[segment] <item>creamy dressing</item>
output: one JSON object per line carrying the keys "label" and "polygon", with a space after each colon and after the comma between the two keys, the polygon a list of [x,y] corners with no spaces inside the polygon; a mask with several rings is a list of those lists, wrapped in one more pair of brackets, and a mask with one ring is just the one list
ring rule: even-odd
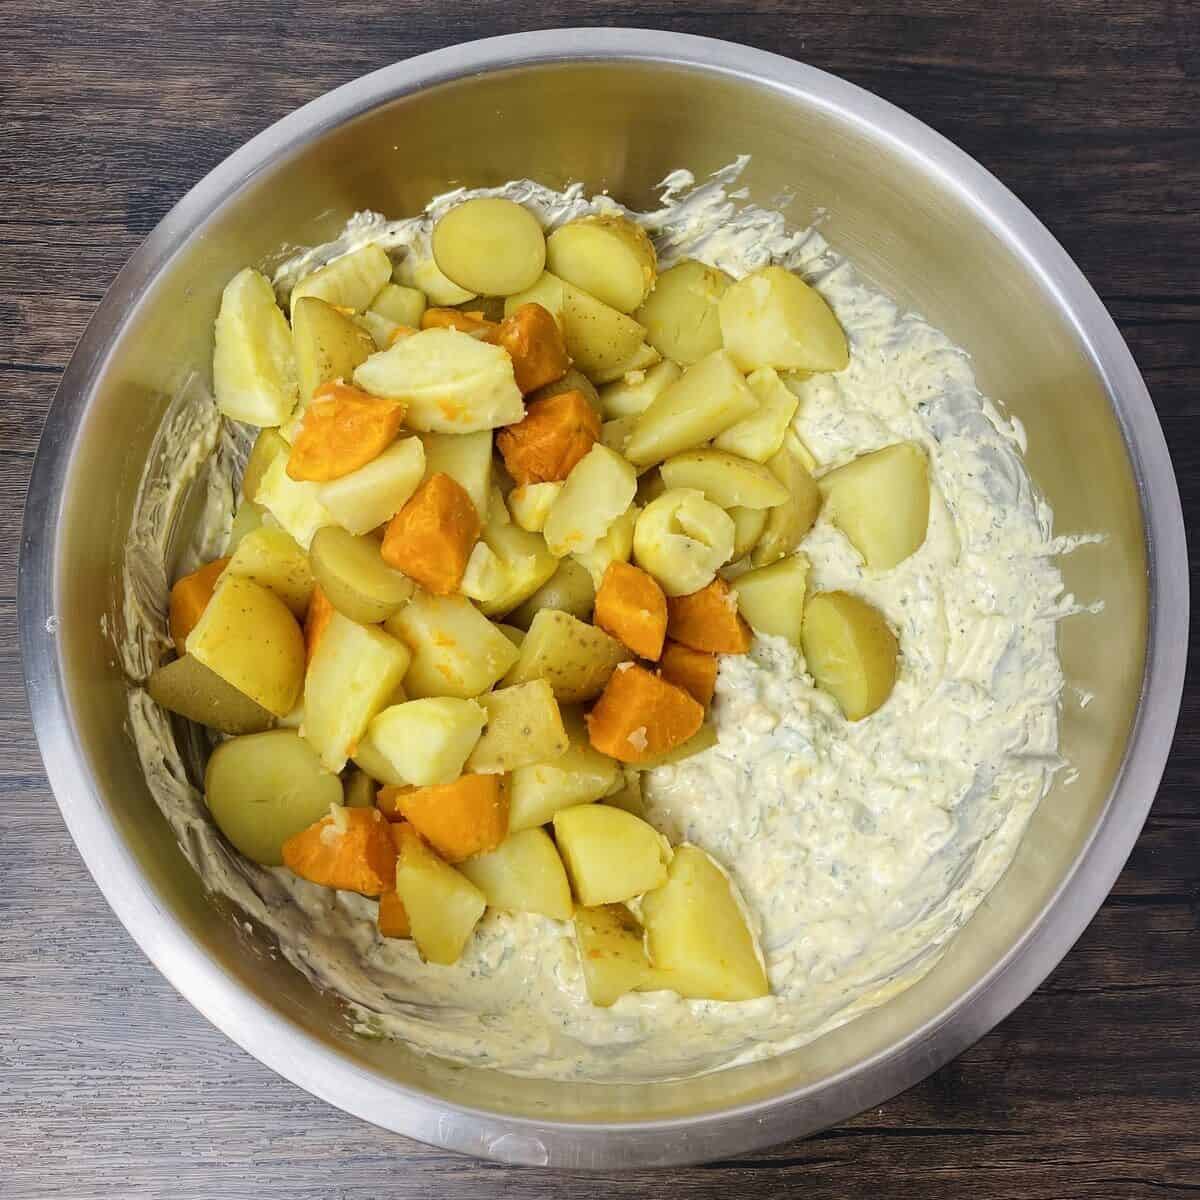
{"label": "creamy dressing", "polygon": [[[694,257],[737,276],[772,261],[797,271],[826,297],[848,334],[852,355],[847,371],[790,383],[801,397],[794,428],[824,469],[902,438],[919,442],[929,454],[933,496],[928,537],[920,550],[891,572],[875,578],[824,516],[805,539],[811,589],[848,588],[880,607],[899,634],[902,657],[896,690],[876,715],[851,725],[812,683],[801,656],[780,638],[758,638],[749,656],[722,658],[713,712],[720,743],[704,754],[645,776],[648,818],[674,842],[688,840],[713,853],[737,884],[769,968],[772,996],[740,1004],[688,1001],[668,992],[627,995],[607,1010],[588,1003],[570,925],[530,914],[487,913],[458,965],[423,965],[412,943],[379,937],[373,900],[308,884],[283,869],[261,869],[231,852],[213,827],[166,716],[138,686],[130,693],[130,725],[151,789],[193,865],[213,892],[229,898],[276,937],[281,953],[315,984],[343,996],[359,1033],[402,1039],[420,1051],[525,1075],[611,1081],[685,1076],[766,1057],[802,1045],[918,981],[1011,862],[1028,819],[1058,770],[1058,707],[1064,683],[1056,649],[1056,621],[1077,610],[1052,559],[1084,539],[1052,538],[1051,512],[1032,486],[1022,462],[1024,432],[977,391],[968,357],[918,316],[900,310],[812,229],[791,233],[780,215],[739,203],[740,160],[699,186],[682,170],[664,181],[661,207],[636,217],[654,238],[662,265]],[[131,679],[140,682],[164,654],[168,554],[183,497],[197,484],[205,501],[183,567],[218,555],[227,538],[245,441],[195,383],[173,403],[151,457],[126,554],[123,660]],[[376,241],[395,256],[427,256],[433,220],[468,194],[501,194],[523,202],[550,228],[583,213],[618,208],[608,197],[587,198],[578,184],[559,194],[525,180],[482,192],[448,192],[419,217],[398,222],[358,213],[336,241],[292,257],[275,275],[281,299],[305,273],[354,247]]]}

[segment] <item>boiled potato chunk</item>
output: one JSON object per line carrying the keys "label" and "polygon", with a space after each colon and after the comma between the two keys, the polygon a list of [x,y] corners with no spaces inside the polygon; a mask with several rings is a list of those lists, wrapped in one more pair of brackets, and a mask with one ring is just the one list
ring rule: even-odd
{"label": "boiled potato chunk", "polygon": [[393,274],[396,282],[419,291],[426,296],[428,303],[440,307],[454,306],[474,299],[474,293],[456,284],[440,270],[432,254],[416,254],[411,251],[396,267]]}
{"label": "boiled potato chunk", "polygon": [[406,691],[415,698],[438,696],[469,698],[484,692],[514,666],[520,656],[512,643],[465,597],[455,595],[440,597],[418,590],[411,601],[384,624],[389,632],[405,641],[413,652],[413,659],[405,679]]}
{"label": "boiled potato chunk", "polygon": [[288,419],[298,399],[296,368],[290,328],[277,304],[271,283],[260,273],[247,267],[236,275],[224,288],[214,330],[215,344],[213,363],[214,392],[221,412],[232,419],[260,426],[278,426]]}
{"label": "boiled potato chunk", "polygon": [[361,313],[355,313],[350,319],[372,338],[375,350],[386,350],[391,344],[400,325],[371,308]]}
{"label": "boiled potato chunk", "polygon": [[649,466],[709,441],[729,427],[757,411],[759,402],[725,350],[717,350],[691,367],[674,383],[668,386],[641,415],[626,446],[625,454],[636,466]]}
{"label": "boiled potato chunk", "polygon": [[633,552],[637,564],[653,575],[668,596],[690,595],[711,583],[718,569],[731,559],[734,547],[735,526],[731,517],[719,506],[706,499],[700,491],[692,489],[671,489],[649,504],[638,517],[634,533]]}
{"label": "boiled potato chunk", "polygon": [[523,305],[529,303],[537,303],[551,313],[565,333],[566,319],[566,283],[556,276],[547,272],[543,274],[533,285],[517,294],[507,297],[504,303],[503,314],[507,318]]}
{"label": "boiled potato chunk", "polygon": [[608,567],[613,561],[628,562],[632,553],[636,524],[642,510],[635,504],[631,504],[628,509],[611,524],[608,530],[589,550],[576,552],[571,557],[589,572],[594,589],[598,590]]}
{"label": "boiled potato chunk", "polygon": [[788,499],[788,490],[769,469],[761,464],[718,450],[705,449],[685,452],[668,459],[660,466],[661,476],[668,489],[684,488],[701,491],[707,499],[723,508],[742,507],[764,509],[779,505]]}
{"label": "boiled potato chunk", "polygon": [[296,301],[292,310],[292,327],[301,407],[307,406],[316,388],[327,381],[351,379],[354,369],[376,351],[374,339],[350,318],[316,296],[305,296]]}
{"label": "boiled potato chunk", "polygon": [[624,451],[637,420],[637,416],[628,416],[606,421],[601,425],[600,438],[600,443],[607,448],[618,454],[623,455]]}
{"label": "boiled potato chunk", "polygon": [[272,517],[302,547],[307,549],[316,531],[323,526],[335,523],[333,516],[324,506],[320,499],[324,485],[312,482],[294,480],[286,473],[287,455],[280,454],[269,464],[253,497],[254,501],[269,511]]}
{"label": "boiled potato chunk", "polygon": [[588,996],[592,1004],[602,1007],[610,1006],[623,995],[632,991],[668,988],[671,983],[662,979],[647,958],[643,928],[625,905],[614,904],[597,907],[576,909],[575,930]]}
{"label": "boiled potato chunk", "polygon": [[271,728],[275,720],[271,713],[229,684],[190,655],[185,655],[154,670],[147,681],[146,687],[152,699],[166,709],[190,720],[227,734],[246,734],[260,732]]}
{"label": "boiled potato chunk", "polygon": [[820,510],[822,497],[816,482],[804,464],[802,446],[792,431],[787,431],[780,451],[766,464],[788,490],[789,499],[782,504],[769,510],[765,527],[752,552],[751,561],[755,567],[766,565],[791,553],[812,527]]}
{"label": "boiled potato chunk", "polygon": [[376,244],[369,244],[339,257],[302,279],[292,290],[290,302],[294,321],[298,301],[307,296],[317,297],[332,306],[360,311],[368,307],[392,276],[392,265],[385,251]]}
{"label": "boiled potato chunk", "polygon": [[800,644],[809,561],[804,554],[796,554],[763,567],[753,569],[739,576],[732,585],[740,612],[756,633],[783,637],[799,649]]}
{"label": "boiled potato chunk", "polygon": [[493,473],[493,438],[490,429],[464,434],[426,433],[421,435],[420,440],[424,448],[425,479],[439,472],[448,475],[463,487],[474,503],[481,521],[487,521]]}
{"label": "boiled potato chunk", "polygon": [[266,428],[259,431],[248,457],[243,473],[241,487],[241,495],[242,499],[253,503],[257,492],[268,470],[276,459],[282,455],[286,458],[290,451],[290,446],[277,429]]}
{"label": "boiled potato chunk", "polygon": [[210,756],[205,773],[205,801],[219,829],[240,854],[264,866],[282,865],[282,843],[330,813],[331,805],[343,803],[343,787],[337,775],[324,770],[314,750],[293,730],[275,730],[232,739],[219,745]]}
{"label": "boiled potato chunk", "polygon": [[569,875],[576,898],[587,907],[624,901],[662,886],[666,881],[671,851],[666,839],[647,823],[623,810],[605,805],[588,804],[559,810],[553,818],[555,838]]}
{"label": "boiled potato chunk", "polygon": [[661,354],[647,343],[643,342],[628,359],[609,367],[596,369],[592,374],[593,381],[597,384],[608,385],[631,377],[635,378],[663,360]]}
{"label": "boiled potato chunk", "polygon": [[728,510],[735,527],[734,548],[730,560],[735,563],[742,559],[751,552],[764,530],[766,525],[768,514],[766,510],[741,507],[734,507]]}
{"label": "boiled potato chunk", "polygon": [[368,624],[381,622],[395,614],[414,594],[415,586],[409,578],[384,563],[380,553],[380,543],[371,536],[354,536],[338,526],[328,526],[316,532],[310,550],[313,576],[334,608],[352,621]]}
{"label": "boiled potato chunk", "polygon": [[471,772],[485,774],[510,772],[526,764],[554,761],[567,750],[568,740],[558,704],[548,683],[541,678],[481,695],[477,700],[486,712],[487,728],[466,763]]}
{"label": "boiled potato chunk", "polygon": [[274,593],[247,579],[225,573],[186,642],[186,652],[244,694],[278,717],[287,716],[299,698],[305,671],[305,650],[302,632],[290,610]]}
{"label": "boiled potato chunk", "polygon": [[899,649],[897,639],[881,613],[861,598],[841,591],[811,595],[806,604],[802,627],[801,644],[808,668],[817,686],[834,697],[848,720],[860,720],[877,710],[890,696],[896,680]]}
{"label": "boiled potato chunk", "polygon": [[623,457],[597,443],[572,469],[547,516],[543,532],[549,550],[557,557],[590,550],[632,503],[637,487],[635,471]]}
{"label": "boiled potato chunk", "polygon": [[354,383],[371,394],[396,400],[406,405],[405,425],[418,431],[464,434],[519,422],[524,415],[524,403],[514,377],[511,359],[501,347],[488,344],[452,328],[431,328],[403,339],[389,349],[374,354],[354,371]]}
{"label": "boiled potato chunk", "polygon": [[326,625],[310,661],[305,681],[302,735],[317,751],[328,770],[340,771],[374,717],[387,706],[408,667],[412,655],[404,643],[377,628],[355,622],[335,611]]}
{"label": "boiled potato chunk", "polygon": [[593,407],[600,411],[600,403],[598,391],[589,379],[572,366],[561,379],[546,385],[529,394],[526,398],[527,404],[531,404],[538,400],[569,391],[580,391]]}
{"label": "boiled potato chunk", "polygon": [[829,516],[873,570],[890,570],[918,549],[925,540],[929,513],[930,491],[927,460],[922,448],[911,442],[901,442],[864,455],[822,477],[818,485],[829,506]]}
{"label": "boiled potato chunk", "polygon": [[436,697],[409,701],[387,707],[372,719],[368,728],[368,736],[372,745],[404,781],[419,787],[451,783],[462,774],[464,764],[479,741],[481,732],[487,720],[487,712],[475,701],[444,697]]}
{"label": "boiled potato chunk", "polygon": [[842,371],[850,362],[846,335],[824,298],[796,275],[779,266],[771,266],[749,274],[729,287],[719,302],[720,325],[724,344],[738,367],[747,373],[763,367],[821,372]]}
{"label": "boiled potato chunk", "polygon": [[779,377],[774,368],[759,368],[748,377],[746,382],[760,403],[758,411],[722,432],[713,442],[714,448],[732,453],[759,463],[765,463],[782,447],[784,437],[799,406],[799,398]]}
{"label": "boiled potato chunk", "polygon": [[410,825],[400,826],[396,884],[397,893],[408,915],[413,939],[422,958],[427,962],[450,966],[459,959],[486,906],[485,894],[463,874],[440,859]]}
{"label": "boiled potato chunk", "polygon": [[503,680],[508,685],[539,679],[547,682],[557,700],[563,703],[582,703],[599,695],[618,663],[629,660],[630,654],[617,639],[563,611],[548,607],[540,610],[534,615],[516,661]]}
{"label": "boiled potato chunk", "polygon": [[657,262],[654,247],[644,230],[627,218],[619,215],[586,216],[568,222],[553,232],[546,241],[546,259],[549,271],[623,313],[632,313],[642,303],[655,281]]}
{"label": "boiled potato chunk", "polygon": [[[558,559],[550,553],[543,535],[524,530],[512,522],[502,498],[491,510],[496,517],[485,524],[482,533],[482,542],[494,557],[499,573],[486,595],[476,596],[482,612],[489,616],[507,613],[531,597],[558,571]],[[469,594],[465,575],[461,590]]]}
{"label": "boiled potato chunk", "polygon": [[651,961],[662,974],[662,983],[687,998],[726,1001],[741,1001],[766,996],[771,989],[753,936],[729,879],[709,856],[697,847],[685,845],[677,847],[665,886],[643,897],[642,909]]}
{"label": "boiled potato chunk", "polygon": [[605,385],[599,392],[599,403],[602,416],[607,420],[640,415],[669,386],[677,381],[682,373],[681,368],[673,362],[663,361],[628,379],[623,378]]}
{"label": "boiled potato chunk", "polygon": [[687,366],[700,361],[723,345],[717,304],[731,282],[730,277],[717,269],[689,259],[660,274],[653,291],[635,316],[645,326],[647,340],[666,358]]}
{"label": "boiled potato chunk", "polygon": [[365,534],[387,521],[399,511],[416,490],[427,471],[427,459],[422,440],[415,437],[401,437],[371,461],[340,478],[316,485],[318,501],[331,520],[351,534]]}
{"label": "boiled potato chunk", "polygon": [[438,220],[433,232],[432,247],[437,266],[451,280],[469,291],[487,296],[506,296],[529,289],[540,277],[546,264],[547,246],[540,224],[530,212],[514,201],[498,197],[477,197],[456,205]]}
{"label": "boiled potato chunk", "polygon": [[538,613],[543,609],[558,610],[584,620],[591,614],[594,605],[595,589],[591,576],[586,568],[572,558],[567,558],[560,561],[554,575],[526,601],[508,615],[508,620],[519,628],[528,629]]}
{"label": "boiled potato chunk", "polygon": [[234,553],[244,538],[263,526],[266,510],[250,500],[242,500],[238,505],[232,524],[227,550],[230,554]]}
{"label": "boiled potato chunk", "polygon": [[548,481],[528,484],[516,488],[509,494],[508,505],[513,519],[520,528],[529,532],[542,532],[550,509],[562,489],[563,481]]}
{"label": "boiled potato chunk", "polygon": [[489,907],[509,911],[537,913],[560,921],[570,920],[574,908],[569,883],[559,855],[549,835],[542,828],[527,828],[512,834],[493,851],[476,856],[460,864],[458,869],[483,892]]}
{"label": "boiled potato chunk", "polygon": [[395,283],[386,283],[373,300],[368,311],[383,318],[394,326],[401,325],[414,329],[419,329],[421,320],[427,306],[426,296],[420,290]]}
{"label": "boiled potato chunk", "polygon": [[294,539],[282,529],[265,526],[243,537],[226,567],[229,574],[246,578],[267,588],[284,601],[296,616],[303,618],[313,589],[314,579],[307,555]]}
{"label": "boiled potato chunk", "polygon": [[[375,745],[368,734],[364,734],[354,751],[352,758],[358,768],[379,783],[397,787],[409,786],[409,781],[393,767],[390,761]],[[393,704],[403,703],[403,700],[393,697]]]}

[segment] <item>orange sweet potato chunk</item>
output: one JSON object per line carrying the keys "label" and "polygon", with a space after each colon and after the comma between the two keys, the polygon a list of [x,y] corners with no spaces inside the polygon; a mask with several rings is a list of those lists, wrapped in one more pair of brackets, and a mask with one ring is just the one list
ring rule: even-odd
{"label": "orange sweet potato chunk", "polygon": [[436,328],[452,328],[488,342],[495,342],[499,327],[497,323],[484,319],[482,312],[464,312],[458,309],[433,307],[426,309],[421,318],[421,330]]}
{"label": "orange sweet potato chunk", "polygon": [[538,303],[523,304],[500,324],[494,339],[509,355],[513,363],[514,375],[518,388],[525,394],[561,379],[571,365],[562,332],[552,313]]}
{"label": "orange sweet potato chunk", "polygon": [[663,651],[660,663],[660,673],[664,679],[684,689],[707,710],[714,695],[718,669],[716,655],[695,650],[676,642],[668,642]]}
{"label": "orange sweet potato chunk", "polygon": [[310,663],[322,636],[330,621],[335,610],[323,592],[319,585],[315,585],[311,594],[307,609],[303,628],[306,652],[306,664]]}
{"label": "orange sweet potato chunk", "polygon": [[666,597],[657,582],[643,569],[621,561],[613,561],[607,568],[595,598],[594,623],[619,640],[633,652],[644,659],[658,660],[662,652],[668,621]]}
{"label": "orange sweet potato chunk", "polygon": [[199,621],[215,589],[217,581],[229,561],[229,557],[222,557],[207,564],[178,580],[171,589],[169,600],[169,631],[176,648],[182,653],[187,637]]}
{"label": "orange sweet potato chunk", "polygon": [[428,591],[440,595],[453,594],[459,587],[470,553],[481,531],[480,520],[474,503],[464,488],[448,474],[436,473],[422,483],[388,525],[381,547],[382,558],[391,566],[404,573]]}
{"label": "orange sweet potato chunk", "polygon": [[735,595],[723,579],[717,576],[707,587],[691,594],[668,599],[668,636],[688,647],[709,653],[745,654],[751,646],[751,630],[738,611]]}
{"label": "orange sweet potato chunk", "polygon": [[407,820],[444,859],[453,863],[496,848],[508,834],[509,798],[507,776],[468,774],[449,784],[417,788],[385,787],[380,789],[377,802],[380,810],[391,820]]}
{"label": "orange sweet potato chunk", "polygon": [[595,749],[620,761],[633,764],[666,752],[688,739],[700,729],[704,716],[704,708],[684,690],[637,665],[622,666],[615,671],[586,720],[591,744]]}
{"label": "orange sweet potato chunk", "polygon": [[530,404],[522,421],[501,430],[496,437],[496,443],[509,473],[518,485],[562,480],[591,449],[600,436],[599,416],[581,391],[572,390],[538,400]]}
{"label": "orange sweet potato chunk", "polygon": [[375,896],[394,891],[397,853],[387,821],[377,809],[348,808],[340,811],[337,818],[327,816],[285,841],[282,848],[283,863],[299,876],[319,885]]}
{"label": "orange sweet potato chunk", "polygon": [[318,387],[304,415],[288,459],[286,472],[293,480],[321,482],[340,478],[374,460],[394,441],[399,432],[404,414],[404,406],[396,401],[373,396],[339,381],[330,381]]}
{"label": "orange sweet potato chunk", "polygon": [[380,897],[377,924],[379,932],[383,937],[398,938],[411,938],[411,927],[407,912],[398,894],[394,891],[386,892]]}

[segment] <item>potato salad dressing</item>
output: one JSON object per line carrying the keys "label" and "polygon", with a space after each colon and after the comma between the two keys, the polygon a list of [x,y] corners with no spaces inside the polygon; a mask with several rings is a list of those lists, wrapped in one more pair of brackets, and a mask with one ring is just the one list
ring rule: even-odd
{"label": "potato salad dressing", "polygon": [[[713,712],[720,743],[697,757],[646,775],[647,818],[674,842],[689,840],[713,854],[737,884],[766,959],[773,995],[744,1003],[692,1002],[667,992],[627,994],[606,1010],[589,1004],[570,924],[530,914],[487,913],[457,965],[423,965],[412,942],[379,937],[373,900],[307,883],[286,870],[261,868],[235,855],[216,832],[165,713],[136,686],[130,693],[130,724],[152,792],[205,884],[274,934],[282,954],[317,985],[340,994],[363,1035],[394,1037],[451,1060],[550,1078],[618,1081],[685,1076],[785,1052],[888,999],[926,973],[1012,860],[1028,819],[1058,770],[1058,708],[1063,681],[1056,648],[1056,620],[1077,610],[1053,561],[1079,540],[1052,538],[1050,511],[1035,491],[1022,464],[1023,432],[978,393],[967,356],[919,317],[899,310],[814,230],[790,233],[780,215],[738,203],[739,161],[699,185],[682,170],[665,180],[661,208],[636,217],[654,238],[662,265],[694,257],[737,276],[773,261],[798,272],[825,296],[850,337],[851,363],[843,373],[790,381],[801,400],[793,426],[822,469],[899,440],[912,439],[928,452],[933,496],[926,544],[893,571],[872,576],[843,536],[822,516],[801,546],[812,560],[809,589],[843,588],[860,594],[885,613],[900,637],[901,665],[894,693],[876,714],[856,724],[845,721],[833,700],[813,687],[800,654],[779,638],[759,638],[748,656],[722,658]],[[123,658],[131,679],[141,680],[166,651],[167,548],[185,495],[198,483],[205,505],[183,567],[217,556],[228,537],[242,440],[194,384],[172,405],[148,469],[126,555]],[[420,218],[400,221],[359,213],[334,243],[290,257],[275,274],[281,297],[304,274],[339,254],[371,241],[415,263],[427,257],[432,222],[466,192],[439,197]],[[525,203],[549,228],[614,202],[519,181],[491,191]]]}

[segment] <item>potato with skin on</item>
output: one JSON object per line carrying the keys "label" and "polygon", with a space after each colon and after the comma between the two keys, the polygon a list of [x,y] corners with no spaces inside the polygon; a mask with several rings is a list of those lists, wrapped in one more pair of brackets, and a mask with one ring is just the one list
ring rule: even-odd
{"label": "potato with skin on", "polygon": [[379,398],[338,381],[329,381],[318,386],[304,412],[300,429],[293,442],[286,469],[290,478],[300,481],[325,482],[347,476],[380,456],[398,436],[404,416],[404,407],[395,401]]}
{"label": "potato with skin on", "polygon": [[378,810],[336,806],[333,812],[285,841],[282,848],[283,863],[296,875],[318,885],[375,897],[393,890],[397,857],[388,824]]}
{"label": "potato with skin on", "polygon": [[507,620],[520,629],[528,630],[542,608],[561,611],[584,621],[593,611],[595,589],[591,576],[587,569],[572,557],[561,559],[553,576],[523,603],[507,615]]}
{"label": "potato with skin on", "polygon": [[718,662],[715,654],[699,651],[675,641],[668,641],[662,652],[660,670],[663,679],[682,688],[707,710],[714,696],[718,670]]}
{"label": "potato with skin on", "polygon": [[395,874],[395,890],[408,916],[413,939],[422,958],[427,962],[442,965],[450,965],[458,961],[475,927],[486,908],[486,896],[458,870],[441,860],[412,827],[406,823],[396,826],[399,853]]}
{"label": "potato with skin on", "polygon": [[573,553],[570,558],[586,569],[590,576],[594,590],[598,589],[610,564],[617,562],[625,563],[629,561],[633,548],[636,525],[642,510],[637,504],[632,504],[612,522],[607,531],[590,549]]}
{"label": "potato with skin on", "polygon": [[210,562],[177,580],[171,589],[168,607],[168,626],[171,638],[177,650],[182,653],[188,636],[199,621],[215,590],[217,583],[230,561],[230,557],[221,557]]}
{"label": "potato with skin on", "polygon": [[598,385],[606,385],[629,379],[634,379],[662,361],[661,354],[644,341],[629,358],[611,367],[596,369],[592,375],[593,382]]}
{"label": "potato with skin on", "polygon": [[595,749],[624,763],[635,764],[676,747],[696,733],[703,723],[705,709],[684,690],[638,665],[623,665],[612,674],[601,696],[587,717],[590,742]]}
{"label": "potato with skin on", "polygon": [[515,662],[502,681],[508,686],[536,679],[545,680],[560,703],[582,703],[599,695],[618,664],[629,659],[629,653],[623,645],[608,634],[566,612],[545,607],[535,614]]}
{"label": "potato with skin on", "polygon": [[655,288],[634,316],[645,327],[647,340],[666,358],[687,366],[699,361],[723,346],[718,308],[719,301],[732,281],[724,272],[693,260],[686,260],[659,275]]}
{"label": "potato with skin on", "polygon": [[660,473],[668,489],[687,488],[698,490],[709,500],[723,508],[743,507],[765,509],[779,505],[788,499],[787,489],[765,465],[719,450],[701,449],[681,453],[666,460],[660,465]]}
{"label": "potato with skin on", "polygon": [[417,788],[383,788],[379,794],[379,809],[391,820],[394,814],[409,822],[446,862],[458,863],[475,855],[494,850],[507,837],[509,821],[509,793],[507,776],[467,774],[450,783]]}
{"label": "potato with skin on", "polygon": [[888,699],[894,687],[898,671],[899,646],[895,635],[880,612],[860,598],[842,590],[813,594],[806,604],[801,633],[801,646],[808,669],[817,687],[833,696],[849,721],[857,721],[871,715]]}
{"label": "potato with skin on", "polygon": [[738,612],[737,598],[726,581],[718,577],[703,589],[691,594],[668,598],[668,637],[692,649],[717,654],[721,653],[740,654],[748,652],[752,640],[750,628]]}
{"label": "potato with skin on", "polygon": [[373,337],[352,319],[325,301],[315,296],[300,297],[292,309],[292,326],[301,410],[308,405],[319,387],[332,381],[351,378],[354,370],[377,349]]}
{"label": "potato with skin on", "polygon": [[532,286],[542,274],[547,256],[546,240],[537,219],[526,209],[512,200],[500,197],[476,197],[455,205],[436,222],[432,237],[433,255],[439,269],[461,287],[486,296],[507,296]]}
{"label": "potato with skin on", "polygon": [[493,339],[512,359],[515,380],[522,393],[527,394],[554,383],[565,375],[571,363],[562,331],[554,315],[539,303],[526,303],[501,320]]}
{"label": "potato with skin on", "polygon": [[551,272],[621,312],[631,313],[640,306],[654,284],[657,272],[657,258],[653,244],[643,229],[625,216],[604,214],[586,216],[567,222],[550,234],[546,241],[546,263]]}
{"label": "potato with skin on", "polygon": [[665,595],[653,577],[640,568],[627,563],[613,562],[608,567],[596,595],[595,608],[595,623],[643,659],[656,660],[661,656],[667,626],[667,604]]}
{"label": "potato with skin on", "polygon": [[765,526],[751,554],[751,562],[754,567],[764,566],[793,552],[814,524],[820,511],[822,498],[818,485],[804,464],[800,440],[789,430],[780,451],[766,464],[788,490],[789,499],[782,504],[769,510]]}
{"label": "potato with skin on", "polygon": [[479,696],[478,702],[486,714],[486,729],[467,760],[467,770],[483,774],[507,773],[527,764],[553,761],[567,750],[568,740],[558,703],[548,683],[542,678],[506,687]]}
{"label": "potato with skin on", "polygon": [[671,489],[649,504],[638,517],[634,532],[633,551],[637,564],[652,575],[668,597],[689,594],[702,588],[712,581],[720,567],[730,560],[734,546],[734,522],[726,512],[694,489]]}
{"label": "potato with skin on", "polygon": [[675,362],[662,361],[630,377],[621,376],[618,380],[604,385],[599,394],[600,411],[606,420],[637,416],[646,410],[662,392],[681,377],[683,371]]}
{"label": "potato with skin on", "polygon": [[290,448],[289,444],[277,428],[265,428],[260,430],[254,441],[243,472],[240,493],[241,501],[253,503],[257,492],[268,469],[277,457],[288,454]]}
{"label": "potato with skin on", "polygon": [[146,683],[146,689],[153,700],[164,708],[189,720],[224,733],[236,735],[255,733],[270,729],[276,723],[273,715],[189,655],[184,655],[152,671]]}
{"label": "potato with skin on", "polygon": [[424,450],[425,479],[439,473],[448,475],[461,485],[471,498],[482,522],[487,520],[493,477],[493,435],[490,430],[466,434],[424,433],[419,436]]}
{"label": "potato with skin on", "polygon": [[368,535],[356,537],[337,526],[326,526],[314,536],[309,555],[313,576],[332,607],[349,619],[364,624],[378,623],[394,615],[414,595],[415,585],[411,579],[387,565],[382,558],[379,541]]}
{"label": "potato with skin on", "polygon": [[262,526],[242,539],[226,567],[228,574],[250,579],[276,594],[299,619],[306,613],[314,584],[314,578],[307,554],[285,530],[268,526]]}
{"label": "potato with skin on", "polygon": [[292,290],[290,298],[291,311],[294,321],[297,304],[305,296],[314,296],[335,307],[361,312],[371,304],[392,275],[392,265],[385,251],[376,244],[369,244],[341,256],[303,278]]}
{"label": "potato with skin on", "polygon": [[733,506],[727,511],[734,524],[734,548],[730,558],[731,563],[738,563],[751,553],[767,526],[768,510]]}
{"label": "potato with skin on", "polygon": [[801,645],[801,635],[808,573],[810,564],[806,554],[795,554],[763,567],[753,569],[739,576],[732,585],[740,613],[756,633],[782,637],[799,649]]}
{"label": "potato with skin on", "polygon": [[522,529],[528,532],[541,532],[550,509],[563,487],[562,481],[547,481],[537,483],[525,484],[515,488],[508,496],[508,506],[514,521]]}
{"label": "potato with skin on", "polygon": [[624,904],[612,904],[588,908],[583,906],[575,911],[575,932],[588,998],[596,1006],[609,1007],[624,994],[634,991],[663,989],[670,986],[652,966],[646,953],[642,926]]}
{"label": "potato with skin on", "polygon": [[529,828],[511,835],[493,850],[461,863],[459,870],[482,891],[490,908],[518,912],[531,912],[562,921],[570,920],[574,907],[569,884],[561,859],[549,835],[542,828]]}
{"label": "potato with skin on", "polygon": [[479,741],[481,732],[487,721],[487,712],[478,702],[449,697],[437,697],[412,700],[387,707],[371,720],[366,732],[372,744],[406,783],[419,787],[453,783],[462,773],[464,765]]}
{"label": "potato with skin on", "polygon": [[573,469],[589,452],[599,437],[600,423],[596,412],[580,392],[566,392],[531,404],[520,421],[500,431],[496,436],[496,445],[512,478],[518,485],[565,480]]}
{"label": "potato with skin on", "polygon": [[636,492],[636,474],[628,462],[617,454],[597,443],[573,468],[547,517],[543,532],[548,547],[558,558],[570,553],[586,553],[606,534],[613,523],[628,510]]}
{"label": "potato with skin on", "polygon": [[779,451],[799,405],[799,398],[780,378],[774,368],[764,367],[755,371],[747,377],[747,383],[759,402],[758,411],[727,429],[715,438],[713,444],[714,449],[728,452],[759,463],[765,463]]}
{"label": "potato with skin on", "polygon": [[527,404],[568,391],[579,391],[599,413],[602,409],[598,391],[591,381],[574,367],[570,367],[560,379],[537,389],[526,397]]}
{"label": "potato with skin on", "polygon": [[593,804],[566,808],[556,813],[553,822],[555,838],[576,898],[587,907],[625,901],[659,887],[666,882],[671,851],[666,839],[647,823],[627,812],[610,806]]}
{"label": "potato with skin on", "polygon": [[316,491],[317,499],[327,517],[326,524],[337,524],[352,535],[368,534],[392,518],[410,498],[427,473],[426,454],[422,441],[415,437],[402,437],[394,442],[373,460],[341,478],[318,485]]}
{"label": "potato with skin on", "polygon": [[449,595],[458,589],[468,558],[481,530],[478,514],[470,497],[457,481],[444,474],[437,474],[424,481],[388,525],[381,551],[384,561],[435,595]]}

